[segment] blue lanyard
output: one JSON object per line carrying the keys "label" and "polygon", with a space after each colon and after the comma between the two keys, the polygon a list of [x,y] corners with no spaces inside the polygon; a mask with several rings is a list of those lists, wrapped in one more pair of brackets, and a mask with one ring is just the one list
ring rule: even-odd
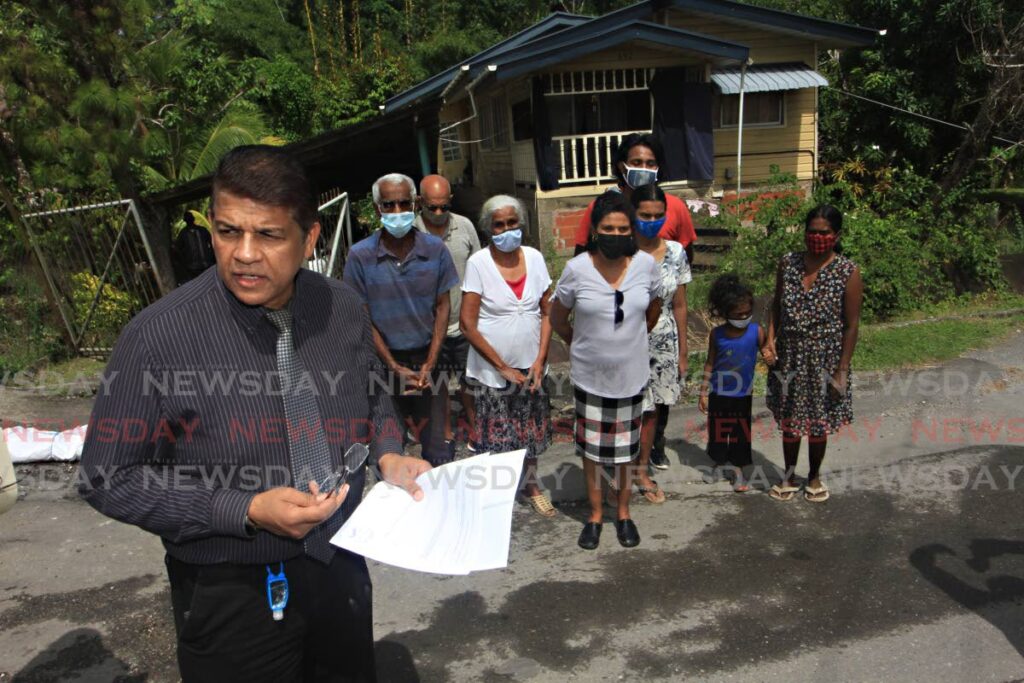
{"label": "blue lanyard", "polygon": [[287,578],[284,572],[283,562],[280,562],[278,573],[274,573],[270,565],[266,565],[267,574],[266,583],[268,604],[273,615],[274,621],[279,621],[283,619],[283,612],[288,602],[289,594],[289,587]]}

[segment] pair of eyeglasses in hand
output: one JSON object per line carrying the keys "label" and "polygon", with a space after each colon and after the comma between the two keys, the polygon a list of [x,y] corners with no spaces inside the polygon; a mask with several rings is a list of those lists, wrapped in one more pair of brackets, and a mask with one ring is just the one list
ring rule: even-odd
{"label": "pair of eyeglasses in hand", "polygon": [[319,492],[330,495],[336,492],[347,482],[348,478],[362,467],[369,455],[369,450],[364,443],[355,443],[348,449],[343,457],[343,465],[327,476],[318,483]]}

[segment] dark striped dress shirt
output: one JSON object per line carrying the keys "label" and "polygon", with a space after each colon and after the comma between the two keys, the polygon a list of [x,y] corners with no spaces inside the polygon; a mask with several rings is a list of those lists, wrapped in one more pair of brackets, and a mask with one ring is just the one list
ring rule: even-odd
{"label": "dark striped dress shirt", "polygon": [[[293,315],[295,348],[306,370],[303,380],[315,386],[322,424],[287,425],[276,366],[277,333],[261,308],[242,305],[223,284],[214,267],[141,312],[122,332],[106,370],[107,384],[96,400],[82,456],[80,494],[101,513],[160,535],[169,554],[191,564],[275,562],[303,554],[302,542],[259,531],[249,534],[243,520],[254,495],[271,487],[292,484],[287,429],[294,429],[299,438],[310,429],[324,429],[335,465],[340,465],[344,451],[355,441],[371,442],[371,462],[386,452],[401,452],[401,436],[391,400],[373,377],[380,369],[373,347],[369,318],[359,298],[347,285],[305,270],[299,272],[289,307]],[[351,488],[343,507],[324,525],[331,536],[361,500],[366,468],[350,480]]]}

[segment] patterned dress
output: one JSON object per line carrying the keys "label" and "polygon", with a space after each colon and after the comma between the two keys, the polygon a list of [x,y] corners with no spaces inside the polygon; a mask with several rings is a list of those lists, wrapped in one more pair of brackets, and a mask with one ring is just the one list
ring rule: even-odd
{"label": "patterned dress", "polygon": [[656,405],[674,405],[681,394],[683,384],[679,376],[679,332],[672,310],[672,300],[679,286],[688,283],[693,279],[684,248],[678,242],[666,240],[666,251],[660,266],[661,280],[658,295],[662,300],[663,308],[658,321],[649,335],[649,346],[651,377],[644,394],[643,412],[653,411]]}
{"label": "patterned dress", "polygon": [[820,270],[810,290],[804,291],[802,280],[805,274],[804,253],[788,253],[782,260],[781,320],[776,335],[777,363],[769,373],[767,403],[780,427],[795,435],[821,436],[836,432],[841,426],[852,422],[852,376],[848,375],[847,387],[844,396],[835,399],[829,389],[832,375],[839,367],[845,323],[845,292],[847,283],[855,267],[853,262],[838,254]]}

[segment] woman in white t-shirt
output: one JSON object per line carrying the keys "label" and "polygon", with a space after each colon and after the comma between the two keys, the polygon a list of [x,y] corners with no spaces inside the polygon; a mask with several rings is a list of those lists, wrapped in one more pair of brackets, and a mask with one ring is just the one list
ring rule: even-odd
{"label": "woman in white t-shirt", "polygon": [[[658,320],[662,306],[658,294],[660,275],[658,265],[650,255],[638,250],[634,235],[635,216],[632,205],[618,193],[608,192],[597,199],[593,208],[591,238],[586,251],[568,262],[556,288],[551,313],[552,327],[570,347],[571,375],[576,400],[576,451],[582,456],[591,512],[577,543],[586,550],[598,547],[602,525],[602,489],[597,467],[612,466],[615,470],[617,486],[616,534],[621,545],[632,548],[641,540],[629,512],[632,461],[638,456],[643,395],[650,376],[648,333]],[[569,323],[570,312],[574,313],[573,323]]]}
{"label": "woman in white t-shirt", "polygon": [[490,235],[490,246],[471,255],[467,263],[464,280],[460,327],[471,347],[468,355],[466,375],[477,413],[478,447],[496,453],[526,448],[524,494],[537,512],[547,518],[556,514],[549,498],[539,488],[536,473],[537,457],[549,446],[551,435],[549,400],[543,386],[546,360],[551,337],[548,291],[552,283],[543,256],[535,249],[521,245],[527,213],[517,198],[498,194],[486,201],[482,210],[479,226],[484,235]]}

